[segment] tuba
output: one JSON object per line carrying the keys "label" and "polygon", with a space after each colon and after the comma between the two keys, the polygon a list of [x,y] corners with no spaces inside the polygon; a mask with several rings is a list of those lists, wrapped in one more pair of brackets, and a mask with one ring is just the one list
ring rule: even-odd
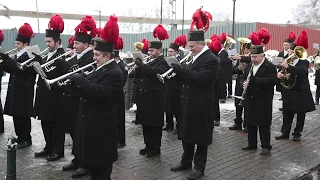
{"label": "tuba", "polygon": [[228,36],[227,35],[226,40],[224,43],[224,48],[227,52],[229,50],[232,45],[232,44],[236,44],[236,41],[232,38]]}
{"label": "tuba", "polygon": [[140,42],[136,42],[135,41],[134,46],[136,49],[136,51],[141,51],[142,47],[143,49],[144,43]]}
{"label": "tuba", "polygon": [[[244,37],[240,37],[237,39],[240,43],[240,50],[239,55],[242,56],[247,56],[249,55],[244,53],[244,52],[246,48],[247,44],[251,43],[251,40],[247,38]],[[246,62],[240,62],[242,61],[238,62],[244,65],[242,66],[245,67],[247,65]]]}
{"label": "tuba", "polygon": [[[294,50],[294,54],[291,55],[283,61],[286,61],[288,65],[292,65],[292,62],[296,59],[305,60],[307,57],[307,52],[305,48],[301,46],[296,46]],[[280,82],[281,85],[286,89],[291,89],[295,86],[296,82],[296,74],[295,76],[291,76],[291,74],[287,72],[287,71],[284,67],[283,69],[282,67],[281,72],[286,75],[286,77],[281,79]]]}

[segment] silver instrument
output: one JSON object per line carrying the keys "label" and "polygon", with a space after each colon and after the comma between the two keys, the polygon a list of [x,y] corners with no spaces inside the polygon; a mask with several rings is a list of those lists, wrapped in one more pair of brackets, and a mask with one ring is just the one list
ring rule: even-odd
{"label": "silver instrument", "polygon": [[249,85],[250,81],[251,74],[253,73],[253,69],[254,65],[253,62],[250,70],[245,81],[246,83],[247,81],[247,85],[248,86],[244,87],[243,92],[241,97],[239,96],[234,96],[235,98],[240,99],[239,107],[240,106],[244,106],[243,102],[245,99],[247,93],[247,89]]}
{"label": "silver instrument", "polygon": [[42,68],[46,71],[44,72],[49,72],[55,69],[57,67],[55,66],[50,66],[55,63],[54,62],[64,56],[68,55],[72,52],[76,53],[74,52],[77,50],[72,50],[74,51],[69,51],[65,53],[60,55],[53,59],[41,65],[41,69]]}
{"label": "silver instrument", "polygon": [[[33,58],[29,58],[29,59],[24,62],[20,63],[16,62],[17,67],[21,70],[24,70],[25,67],[29,67],[32,66],[32,63],[29,63],[33,61],[31,60],[34,60],[35,57],[31,57]],[[46,48],[46,49],[40,52],[39,55],[40,55],[46,52],[49,48]],[[42,56],[42,58],[44,58],[48,56],[48,52],[47,54]],[[28,56],[30,57],[30,55]]]}

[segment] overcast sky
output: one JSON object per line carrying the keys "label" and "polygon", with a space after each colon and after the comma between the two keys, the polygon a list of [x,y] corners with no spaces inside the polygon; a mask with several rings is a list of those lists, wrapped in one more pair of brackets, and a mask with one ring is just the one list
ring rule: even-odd
{"label": "overcast sky", "polygon": [[[131,8],[134,11],[138,11],[144,8],[153,8],[161,5],[160,4],[161,0],[118,0],[114,1],[106,0],[105,1],[99,0],[56,0],[52,1],[44,0],[38,0],[38,5],[39,11],[43,11],[61,13],[78,13],[92,15],[96,15],[99,13],[95,10],[101,10],[102,15],[121,14]],[[301,0],[236,0],[236,20],[251,22],[285,23],[289,20],[292,20],[292,13],[294,9]],[[204,6],[204,10],[214,13],[219,13],[228,14],[232,17],[233,0],[185,0],[185,19],[191,19],[192,15],[200,6]],[[0,29],[17,27],[18,28],[25,22],[30,23],[36,33],[37,31],[37,19],[32,18],[14,17],[10,19],[4,17],[0,17]],[[13,10],[23,10],[36,11],[36,0],[1,0],[0,4],[4,5]],[[81,21],[75,21],[65,20],[65,33],[73,32],[74,27]],[[176,0],[177,9],[176,7],[177,19],[182,19],[182,8],[183,0]],[[47,27],[49,19],[40,19],[40,31],[44,32]],[[168,4],[169,0],[162,0]]]}

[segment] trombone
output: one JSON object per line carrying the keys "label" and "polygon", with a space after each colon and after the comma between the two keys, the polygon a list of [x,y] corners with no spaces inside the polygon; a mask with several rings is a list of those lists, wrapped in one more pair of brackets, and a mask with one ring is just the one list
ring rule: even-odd
{"label": "trombone", "polygon": [[[169,70],[162,74],[157,74],[158,79],[163,83],[164,83],[164,79],[165,77],[170,78],[174,77],[176,75],[173,71],[173,68],[170,68]],[[181,61],[180,59],[180,64],[181,64],[187,61],[192,54],[191,50],[187,56],[185,56]],[[173,74],[169,76],[170,73],[174,73]]]}
{"label": "trombone", "polygon": [[[42,68],[46,71],[44,72],[49,72],[55,69],[57,67],[55,66],[48,67],[53,64],[54,64],[54,62],[62,57],[67,55],[71,53],[72,52],[76,53],[74,52],[77,50],[72,50],[74,51],[69,51],[65,53],[60,55],[53,59],[41,65],[41,69]],[[69,57],[68,60],[70,60]],[[67,62],[67,59],[66,60]]]}
{"label": "trombone", "polygon": [[62,82],[59,82],[80,71],[82,71],[88,68],[92,68],[92,70],[91,71],[87,71],[83,72],[87,75],[88,75],[95,71],[96,67],[93,65],[95,65],[98,63],[95,61],[91,63],[86,65],[87,66],[84,66],[73,71],[65,74],[61,76],[50,80],[43,78],[43,79],[49,90],[51,90],[51,85],[55,83],[58,83],[59,86],[66,85],[69,81],[70,83],[70,79],[68,79]]}
{"label": "trombone", "polygon": [[[21,63],[16,62],[17,65],[20,70],[23,70],[25,66],[30,67],[28,66],[32,66],[27,64],[29,63],[33,60],[34,60],[35,57],[33,57]],[[42,54],[48,50],[49,48],[50,47],[47,48],[44,50],[39,53]],[[42,58],[44,58],[48,56],[48,52],[46,55],[42,56]]]}

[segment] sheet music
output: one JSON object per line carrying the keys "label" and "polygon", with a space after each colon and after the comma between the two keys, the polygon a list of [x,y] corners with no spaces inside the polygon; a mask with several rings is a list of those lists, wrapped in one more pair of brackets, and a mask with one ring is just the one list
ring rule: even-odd
{"label": "sheet music", "polygon": [[238,54],[236,49],[230,49],[232,50],[228,50],[228,54],[230,58],[230,56],[238,55]]}
{"label": "sheet music", "polygon": [[142,53],[143,52],[137,51],[139,52],[132,52],[132,55],[134,59],[140,58],[142,61],[144,58],[144,57]]}
{"label": "sheet music", "polygon": [[164,57],[164,58],[170,67],[171,66],[173,65],[171,64],[176,64],[180,65],[180,63],[178,59],[174,56],[170,56],[168,57]]}
{"label": "sheet music", "polygon": [[31,46],[26,50],[28,51],[26,51],[29,57],[30,58],[34,58],[34,55],[31,53],[34,53],[38,55],[40,55],[40,51],[41,52],[38,46],[39,45],[33,45],[35,46]]}
{"label": "sheet music", "polygon": [[280,65],[280,61],[284,59],[281,57],[275,57],[273,58],[272,58],[270,62],[275,65],[277,66]]}

